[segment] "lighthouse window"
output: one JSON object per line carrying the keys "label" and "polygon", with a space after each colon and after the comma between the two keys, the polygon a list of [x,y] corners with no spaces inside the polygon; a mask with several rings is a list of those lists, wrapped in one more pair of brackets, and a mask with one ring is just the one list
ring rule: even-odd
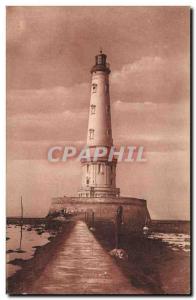
{"label": "lighthouse window", "polygon": [[89,129],[89,138],[92,139],[94,138],[94,129]]}
{"label": "lighthouse window", "polygon": [[98,64],[102,64],[102,56],[100,54],[98,57]]}
{"label": "lighthouse window", "polygon": [[95,93],[97,92],[97,84],[93,83],[92,86],[92,92]]}
{"label": "lighthouse window", "polygon": [[108,104],[106,108],[107,113],[111,112],[110,111],[110,106]]}
{"label": "lighthouse window", "polygon": [[89,179],[87,177],[86,182],[87,186],[89,183]]}
{"label": "lighthouse window", "polygon": [[87,174],[89,171],[89,165],[87,165]]}
{"label": "lighthouse window", "polygon": [[108,82],[105,86],[105,90],[106,94],[109,94],[109,86]]}
{"label": "lighthouse window", "polygon": [[98,167],[98,175],[100,173],[101,169],[101,164],[99,164]]}
{"label": "lighthouse window", "polygon": [[104,167],[101,163],[101,174],[104,174]]}
{"label": "lighthouse window", "polygon": [[96,105],[91,105],[91,114],[95,114]]}
{"label": "lighthouse window", "polygon": [[109,128],[107,131],[108,136],[109,134],[110,136],[111,131]]}

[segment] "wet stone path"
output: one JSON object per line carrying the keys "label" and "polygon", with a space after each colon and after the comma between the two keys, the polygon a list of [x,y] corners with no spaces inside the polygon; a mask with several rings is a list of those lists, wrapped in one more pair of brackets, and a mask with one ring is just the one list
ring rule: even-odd
{"label": "wet stone path", "polygon": [[98,242],[83,221],[77,221],[75,226],[54,259],[47,266],[39,278],[35,282],[31,288],[31,293],[38,294],[139,294],[145,293],[144,292],[135,288],[131,284],[121,271],[114,261]]}

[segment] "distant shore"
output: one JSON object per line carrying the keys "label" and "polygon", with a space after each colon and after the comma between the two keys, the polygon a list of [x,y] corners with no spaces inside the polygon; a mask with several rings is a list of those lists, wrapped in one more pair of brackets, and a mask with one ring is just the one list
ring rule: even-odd
{"label": "distant shore", "polygon": [[[182,220],[151,220],[150,226],[152,231],[157,232],[165,232],[184,233],[190,233],[190,221]],[[27,217],[23,218],[23,224],[29,224],[33,225],[38,224],[45,223],[48,221],[47,218],[44,218]],[[6,221],[8,225],[9,224],[19,224],[21,219],[19,218],[21,217],[7,217]]]}

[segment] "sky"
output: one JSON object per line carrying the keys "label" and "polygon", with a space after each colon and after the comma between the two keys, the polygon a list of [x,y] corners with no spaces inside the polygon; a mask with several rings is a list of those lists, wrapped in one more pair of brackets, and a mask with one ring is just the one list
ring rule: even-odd
{"label": "sky", "polygon": [[51,146],[62,145],[75,145],[79,148],[85,145],[86,141],[91,80],[90,70],[94,63],[95,56],[101,47],[111,65],[110,88],[113,139],[115,145],[144,145],[146,162],[119,163],[117,167],[117,185],[121,190],[121,195],[146,199],[152,219],[189,219],[190,192],[189,187],[189,140],[190,104],[189,75],[190,53],[189,8],[185,7],[40,7],[7,7],[7,23],[6,27],[7,45],[6,65],[7,91],[7,216],[16,216],[20,215],[20,196],[23,195],[24,215],[38,217],[47,215],[52,196],[75,196],[81,184],[81,164],[74,159],[67,162],[52,163],[47,161],[47,151]]}

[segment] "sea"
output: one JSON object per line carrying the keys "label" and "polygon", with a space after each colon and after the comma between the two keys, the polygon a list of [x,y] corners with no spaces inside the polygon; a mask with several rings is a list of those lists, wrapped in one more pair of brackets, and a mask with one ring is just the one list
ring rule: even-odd
{"label": "sea", "polygon": [[9,224],[6,228],[6,274],[7,278],[15,274],[21,267],[17,265],[10,263],[16,259],[28,260],[33,257],[36,250],[36,247],[45,245],[45,244],[49,243],[50,238],[55,236],[57,232],[45,230],[45,224],[39,224],[39,226],[35,227],[27,224],[22,226],[22,231],[21,226],[13,224]]}
{"label": "sea", "polygon": [[179,233],[167,233],[155,232],[148,235],[148,239],[159,240],[161,240],[167,247],[172,249],[174,251],[179,251],[190,252],[190,236],[189,234]]}

